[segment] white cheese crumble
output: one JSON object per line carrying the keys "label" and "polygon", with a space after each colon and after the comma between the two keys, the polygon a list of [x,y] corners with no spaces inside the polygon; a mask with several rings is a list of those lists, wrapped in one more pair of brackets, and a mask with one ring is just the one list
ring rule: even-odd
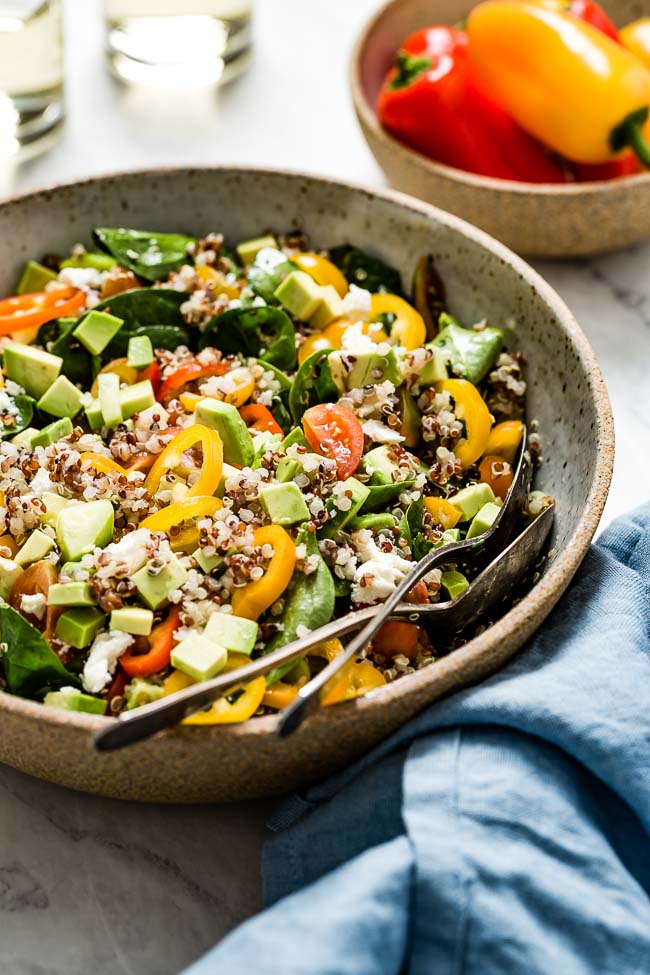
{"label": "white cheese crumble", "polygon": [[362,428],[365,436],[369,437],[372,441],[378,443],[395,444],[404,441],[405,437],[400,434],[399,431],[391,428],[387,425],[378,420],[372,419],[362,422]]}
{"label": "white cheese crumble", "polygon": [[4,390],[0,388],[0,413],[14,416],[18,414],[18,410],[11,396]]}
{"label": "white cheese crumble", "polygon": [[152,542],[152,533],[147,529],[141,528],[125,535],[120,541],[111,543],[104,548],[104,554],[110,556],[112,562],[119,562],[125,564],[130,575],[144,565],[148,558],[147,546]]}
{"label": "white cheese crumble", "polygon": [[368,530],[361,530],[352,533],[351,540],[362,563],[357,567],[353,579],[351,597],[352,602],[358,604],[368,604],[387,599],[407,573],[411,570],[413,563],[401,557],[395,552],[384,552],[379,548]]}
{"label": "white cheese crumble", "polygon": [[33,594],[23,594],[21,598],[21,612],[32,615],[41,620],[45,613],[47,606],[47,597],[42,593],[38,592]]}
{"label": "white cheese crumble", "polygon": [[369,318],[371,312],[372,298],[372,293],[364,289],[360,288],[354,284],[351,284],[348,292],[342,300],[343,308],[343,316],[348,318],[366,320]]}
{"label": "white cheese crumble", "polygon": [[76,288],[85,290],[90,288],[97,289],[101,288],[103,280],[102,273],[94,268],[83,268],[67,267],[60,270],[58,277],[59,282],[70,286]]}
{"label": "white cheese crumble", "polygon": [[50,492],[57,493],[56,485],[52,482],[49,472],[40,466],[30,484],[30,492],[37,494],[41,494],[44,492]]}
{"label": "white cheese crumble", "polygon": [[115,670],[119,658],[126,651],[133,641],[133,637],[129,634],[118,631],[101,632],[95,639],[91,646],[89,655],[84,666],[82,677],[83,688],[90,693],[99,693],[108,683]]}

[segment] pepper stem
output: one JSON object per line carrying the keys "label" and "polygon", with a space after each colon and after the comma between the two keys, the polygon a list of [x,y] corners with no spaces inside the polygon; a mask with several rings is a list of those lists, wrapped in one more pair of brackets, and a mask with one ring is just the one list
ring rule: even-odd
{"label": "pepper stem", "polygon": [[399,51],[396,57],[395,62],[396,73],[391,80],[389,86],[391,90],[395,90],[408,87],[423,74],[432,67],[433,63],[432,59],[426,56],[420,57],[412,55],[405,51]]}
{"label": "pepper stem", "polygon": [[649,107],[643,107],[631,113],[617,126],[612,131],[610,137],[610,146],[614,151],[618,151],[628,146],[632,149],[643,166],[650,170],[650,146],[643,132],[643,128],[648,119]]}

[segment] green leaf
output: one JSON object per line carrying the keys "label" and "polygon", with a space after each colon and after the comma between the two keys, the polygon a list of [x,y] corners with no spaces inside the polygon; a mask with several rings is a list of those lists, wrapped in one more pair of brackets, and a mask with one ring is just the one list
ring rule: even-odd
{"label": "green leaf", "polygon": [[248,270],[247,277],[249,285],[255,294],[261,297],[270,305],[276,305],[279,303],[273,294],[287,275],[299,267],[285,257],[282,252],[273,248],[263,248],[257,255],[255,261]]}
{"label": "green leaf", "polygon": [[200,337],[199,348],[213,346],[225,354],[237,354],[258,358],[267,363],[287,371],[292,371],[296,364],[295,330],[291,320],[285,312],[278,308],[266,306],[247,308],[234,308],[214,317],[209,321]]}
{"label": "green leaf", "polygon": [[[173,350],[179,345],[187,345],[191,347],[192,333],[186,326],[179,307],[187,300],[187,294],[173,289],[159,288],[142,288],[126,291],[105,299],[95,306],[95,310],[108,312],[123,320],[124,324],[114,338],[103,351],[101,356],[103,363],[127,354],[129,338],[135,335],[146,335],[150,337],[154,348],[161,347]],[[84,319],[85,315],[79,319],[77,324]]]}
{"label": "green leaf", "polygon": [[337,401],[340,396],[340,392],[333,379],[327,359],[333,350],[321,350],[313,353],[301,365],[294,380],[289,397],[289,404],[294,423],[300,424],[304,412],[310,407],[317,404]]}
{"label": "green leaf", "polygon": [[31,425],[34,413],[35,401],[33,398],[27,395],[20,394],[12,398],[13,405],[17,411],[14,417],[15,423],[6,426],[0,423],[0,438],[3,439],[11,437],[21,432]]}
{"label": "green leaf", "polygon": [[65,668],[58,657],[38,630],[9,605],[0,605],[0,659],[9,692],[16,695],[41,701],[47,692],[65,686],[81,687],[79,679]]}
{"label": "green leaf", "polygon": [[63,361],[60,373],[72,382],[88,388],[101,367],[101,359],[92,355],[72,334],[78,325],[77,319],[63,325],[63,329],[57,339],[50,344],[49,351],[53,354],[61,357]]}
{"label": "green leaf", "polygon": [[400,494],[404,491],[411,490],[415,482],[414,480],[408,480],[406,481],[383,485],[367,485],[370,492],[359,512],[360,515],[373,512],[384,511],[391,505],[397,502]]}
{"label": "green leaf", "polygon": [[95,228],[93,234],[98,243],[122,265],[148,281],[157,281],[166,278],[170,272],[175,270],[188,261],[187,248],[196,239],[180,234],[158,233],[120,228]]}
{"label": "green leaf", "polygon": [[382,261],[357,248],[347,245],[341,245],[330,249],[329,254],[330,260],[340,269],[349,282],[374,293],[379,292],[385,292],[403,296],[401,277],[399,272]]}
{"label": "green leaf", "polygon": [[468,380],[474,384],[478,384],[495,364],[503,346],[503,331],[495,327],[487,327],[480,329],[465,328],[455,318],[443,312],[440,316],[441,331],[431,344],[441,349],[449,356],[452,373]]}
{"label": "green leaf", "polygon": [[128,346],[130,338],[138,336],[146,336],[150,339],[154,350],[160,347],[174,352],[181,345],[192,347],[192,332],[186,327],[167,325],[149,325],[138,327],[127,333],[122,328],[102,353],[102,357],[104,361],[126,356],[128,352]]}

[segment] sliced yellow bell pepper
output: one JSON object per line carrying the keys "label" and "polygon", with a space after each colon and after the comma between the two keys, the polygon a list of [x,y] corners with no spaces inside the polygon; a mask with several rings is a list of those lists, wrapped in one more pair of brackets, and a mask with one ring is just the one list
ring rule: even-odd
{"label": "sliced yellow bell pepper", "polygon": [[127,475],[128,471],[118,463],[110,458],[104,456],[98,453],[91,451],[85,451],[80,456],[81,465],[87,464],[99,473],[115,472],[121,474]]}
{"label": "sliced yellow bell pepper", "polygon": [[418,311],[406,301],[397,295],[381,293],[372,294],[371,307],[371,314],[375,318],[381,315],[395,315],[395,320],[390,329],[390,341],[394,344],[398,344],[410,350],[420,347],[426,340],[426,328],[424,320]]}
{"label": "sliced yellow bell pepper", "polygon": [[381,322],[359,322],[346,318],[341,318],[334,321],[323,330],[309,335],[298,350],[298,360],[300,365],[314,352],[326,349],[341,349],[343,342],[343,336],[349,327],[356,327],[361,324],[362,333],[368,335],[376,343],[388,341],[388,337],[384,331]]}
{"label": "sliced yellow bell pepper", "polygon": [[348,283],[341,271],[330,261],[315,253],[303,252],[291,257],[291,261],[299,265],[301,269],[305,271],[321,286],[332,285],[342,299],[350,289]]}
{"label": "sliced yellow bell pepper", "polygon": [[341,673],[335,676],[330,687],[326,687],[321,703],[324,707],[361,696],[386,684],[385,676],[368,661],[357,662],[353,660],[344,666]]}
{"label": "sliced yellow bell pepper", "polygon": [[234,590],[231,601],[233,614],[252,620],[255,620],[277,600],[287,587],[292,577],[296,560],[296,547],[289,534],[279,525],[269,525],[256,529],[254,533],[254,545],[259,546],[269,544],[273,547],[274,553],[262,578],[248,583],[244,587]]}
{"label": "sliced yellow bell pepper", "polygon": [[[195,524],[183,524],[192,522],[196,519],[214,514],[218,510],[223,506],[221,500],[212,496],[197,496],[173,503],[144,519],[140,524],[140,528],[146,528],[152,531],[161,531],[167,533],[170,537],[170,544],[173,551],[179,551],[192,552],[197,548],[199,539],[199,531]],[[172,534],[171,529],[183,525],[179,533]]]}
{"label": "sliced yellow bell pepper", "polygon": [[[223,395],[223,401],[238,408],[242,406],[249,400],[255,389],[255,382],[251,372],[247,367],[238,367],[225,374],[223,378],[235,383],[235,388]],[[207,394],[184,392],[179,397],[181,403],[187,412],[192,412],[198,403],[207,398]]]}
{"label": "sliced yellow bell pepper", "polygon": [[230,298],[238,298],[240,294],[239,288],[233,284],[228,284],[223,273],[208,265],[195,265],[195,271],[202,284],[212,284],[216,294],[223,294]]}
{"label": "sliced yellow bell pepper", "polygon": [[330,662],[343,652],[343,645],[339,639],[336,638],[317,645],[309,649],[307,653],[308,656],[318,656],[323,658]]}
{"label": "sliced yellow bell pepper", "polygon": [[162,477],[169,471],[180,466],[184,452],[199,443],[202,447],[203,455],[201,471],[198,480],[188,489],[187,498],[212,495],[218,487],[221,477],[223,465],[223,445],[217,432],[199,424],[195,424],[178,433],[157,458],[145,479],[145,486],[153,495],[158,488]]}
{"label": "sliced yellow bell pepper", "polygon": [[[266,679],[262,676],[244,684],[235,686],[223,697],[214,702],[209,710],[199,712],[183,720],[183,725],[206,725],[243,722],[253,716],[260,706],[266,691]],[[196,683],[192,678],[177,669],[166,680],[164,686],[164,696],[168,696]],[[237,669],[244,664],[238,659],[245,655],[230,654],[224,672]],[[250,662],[249,657],[243,657],[246,663]]]}
{"label": "sliced yellow bell pepper", "polygon": [[447,391],[455,402],[454,410],[457,417],[464,422],[466,430],[466,437],[459,440],[454,447],[454,453],[464,467],[470,466],[484,453],[488,442],[492,421],[490,413],[477,388],[469,380],[459,379],[449,379],[437,383],[435,388],[439,391]]}
{"label": "sliced yellow bell pepper", "polygon": [[[138,372],[132,367],[128,365],[126,357],[123,357],[112,360],[103,367],[98,375],[102,374],[111,373],[118,375],[120,382],[128,385],[132,385],[138,381]],[[98,379],[96,376],[91,387],[91,395],[96,398],[99,394],[99,386]]]}
{"label": "sliced yellow bell pepper", "polygon": [[524,432],[524,423],[519,420],[508,420],[495,425],[491,431],[484,453],[497,456],[513,465],[516,454]]}
{"label": "sliced yellow bell pepper", "polygon": [[267,688],[262,700],[263,705],[281,710],[289,706],[298,694],[299,686],[278,681]]}
{"label": "sliced yellow bell pepper", "polygon": [[431,514],[437,524],[441,525],[445,530],[454,528],[457,523],[460,519],[462,512],[447,500],[443,498],[430,496],[424,498],[424,505]]}

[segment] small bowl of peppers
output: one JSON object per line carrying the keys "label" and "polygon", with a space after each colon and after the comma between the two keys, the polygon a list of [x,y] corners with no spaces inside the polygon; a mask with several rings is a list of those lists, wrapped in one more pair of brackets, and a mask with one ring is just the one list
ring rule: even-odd
{"label": "small bowl of peppers", "polygon": [[352,55],[351,80],[355,109],[368,144],[392,185],[469,220],[526,256],[575,258],[618,249],[650,237],[650,0],[645,0],[648,17],[641,17],[637,0],[487,0],[469,8],[466,0],[390,0],[367,25]]}

